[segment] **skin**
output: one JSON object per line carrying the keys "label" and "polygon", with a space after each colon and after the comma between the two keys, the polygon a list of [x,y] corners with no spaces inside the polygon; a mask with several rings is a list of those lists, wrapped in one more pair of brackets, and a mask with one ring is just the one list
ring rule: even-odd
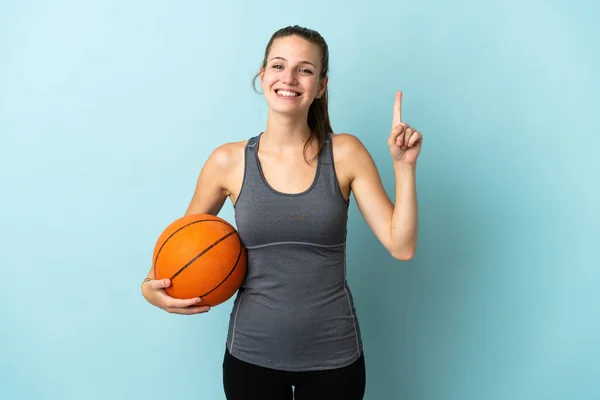
{"label": "skin", "polygon": [[[322,96],[328,83],[327,78],[319,78],[320,64],[320,48],[299,37],[293,36],[274,40],[265,69],[261,68],[260,83],[269,108],[267,126],[262,136],[258,156],[266,179],[273,188],[283,193],[299,193],[308,188],[314,179],[317,161],[311,161],[318,151],[315,139],[308,144],[307,153],[303,153],[304,143],[309,140],[310,130],[307,124],[308,110],[314,99]],[[352,192],[358,206],[368,225],[393,258],[400,260],[410,260],[414,255],[417,239],[416,165],[422,143],[422,134],[402,120],[402,92],[397,92],[393,107],[392,128],[387,140],[396,180],[395,203],[388,197],[373,159],[359,139],[353,135],[345,133],[333,135],[333,150],[337,176],[342,193],[347,200]],[[185,214],[203,213],[217,215],[228,198],[234,205],[240,192],[244,169],[244,150],[247,140],[222,144],[213,151],[201,169],[194,193]],[[152,268],[142,286],[142,294],[150,303],[171,313],[194,314],[207,312],[211,307],[201,305],[201,299],[174,299],[163,290],[170,285],[169,279],[155,280]],[[288,89],[302,94],[293,98],[280,98],[275,91],[279,89]]]}

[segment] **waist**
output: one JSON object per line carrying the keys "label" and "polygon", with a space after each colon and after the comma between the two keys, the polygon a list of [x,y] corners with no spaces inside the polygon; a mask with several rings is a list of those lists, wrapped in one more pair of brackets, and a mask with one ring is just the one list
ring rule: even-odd
{"label": "waist", "polygon": [[277,310],[304,309],[310,310],[329,306],[333,302],[339,301],[344,296],[347,287],[345,265],[343,257],[333,257],[323,258],[305,255],[299,259],[292,254],[285,258],[268,254],[256,254],[249,251],[247,271],[241,290],[245,292],[252,300],[265,307]]}
{"label": "waist", "polygon": [[287,369],[305,369],[338,366],[355,358],[362,347],[352,295],[346,281],[344,245],[332,247],[312,246],[288,243],[270,247],[248,248],[247,274],[234,303],[234,308],[231,314],[228,339],[230,350],[240,358],[261,365]]}
{"label": "waist", "polygon": [[325,366],[338,366],[354,358],[362,348],[357,320],[349,288],[338,291],[323,304],[290,300],[275,302],[267,293],[244,290],[238,293],[231,316],[228,343],[230,350],[243,359],[260,365],[286,369],[319,368]]}

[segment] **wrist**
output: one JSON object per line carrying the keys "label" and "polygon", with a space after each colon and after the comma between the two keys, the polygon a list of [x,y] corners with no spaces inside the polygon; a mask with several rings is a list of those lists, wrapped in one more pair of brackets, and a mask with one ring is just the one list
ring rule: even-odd
{"label": "wrist", "polygon": [[408,163],[401,161],[394,160],[393,164],[395,172],[414,172],[416,169],[416,162],[414,163]]}
{"label": "wrist", "polygon": [[144,288],[146,283],[152,280],[152,278],[145,278],[142,282],[140,286],[142,293],[144,292]]}

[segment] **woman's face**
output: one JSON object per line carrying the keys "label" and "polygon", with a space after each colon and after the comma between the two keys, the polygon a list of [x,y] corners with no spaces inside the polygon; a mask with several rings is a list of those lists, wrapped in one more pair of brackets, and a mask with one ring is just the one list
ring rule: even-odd
{"label": "woman's face", "polygon": [[307,114],[310,106],[315,98],[323,95],[327,82],[327,78],[320,79],[321,63],[321,52],[318,46],[302,38],[294,36],[275,39],[268,55],[266,67],[260,71],[261,86],[268,104],[272,111],[287,114]]}

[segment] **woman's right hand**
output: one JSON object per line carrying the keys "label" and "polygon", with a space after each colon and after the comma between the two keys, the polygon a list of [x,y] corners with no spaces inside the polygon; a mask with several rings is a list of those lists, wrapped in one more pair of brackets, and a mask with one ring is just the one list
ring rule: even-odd
{"label": "woman's right hand", "polygon": [[188,315],[208,312],[210,310],[210,306],[201,306],[201,298],[182,299],[174,298],[168,295],[164,289],[170,286],[171,282],[169,279],[162,279],[158,280],[151,280],[145,281],[142,285],[142,294],[149,303],[170,313]]}

